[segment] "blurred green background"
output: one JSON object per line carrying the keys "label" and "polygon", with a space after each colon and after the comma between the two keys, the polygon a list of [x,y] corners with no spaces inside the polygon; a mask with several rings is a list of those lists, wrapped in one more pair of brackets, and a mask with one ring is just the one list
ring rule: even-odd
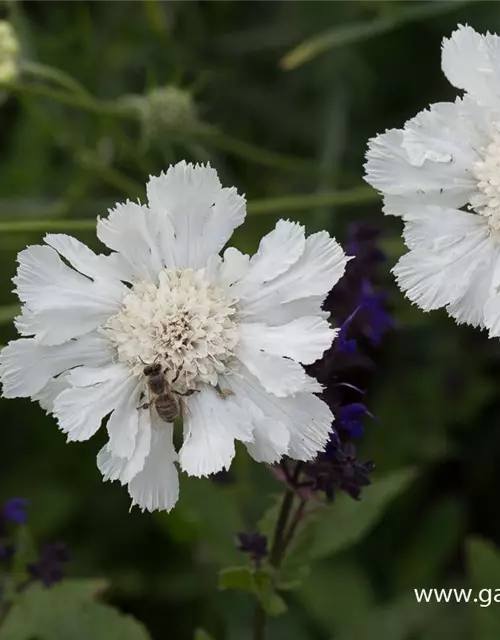
{"label": "blurred green background", "polygon": [[[348,222],[365,219],[381,224],[388,261],[381,280],[390,295],[398,327],[384,340],[366,402],[379,420],[368,425],[360,457],[376,461],[375,483],[360,504],[342,498],[327,513],[312,544],[313,566],[303,586],[287,596],[290,613],[272,622],[270,637],[277,640],[421,640],[500,637],[500,605],[417,605],[413,587],[473,584],[500,588],[500,560],[486,545],[500,544],[500,512],[497,499],[500,482],[500,347],[480,331],[456,326],[444,313],[425,314],[410,305],[396,288],[388,270],[402,252],[400,221],[382,218],[379,197],[361,181],[367,139],[389,127],[396,127],[432,102],[454,99],[455,92],[440,71],[440,42],[461,22],[482,31],[500,32],[498,2],[404,1],[187,2],[147,0],[131,2],[11,2],[0,8],[16,29],[21,46],[21,70],[2,93],[0,136],[0,343],[14,338],[15,298],[11,292],[17,251],[41,240],[45,229],[68,231],[97,249],[93,221],[117,201],[144,196],[145,180],[180,159],[213,163],[225,185],[236,185],[250,201],[248,222],[236,232],[235,245],[250,253],[280,216],[301,220],[310,231],[325,228],[344,241]],[[267,471],[241,454],[224,482],[183,479],[180,502],[171,515],[130,513],[127,492],[117,484],[103,483],[94,461],[104,434],[87,443],[67,445],[55,422],[28,400],[0,400],[0,499],[23,495],[30,500],[30,522],[37,539],[65,539],[73,553],[71,576],[104,576],[111,582],[110,601],[144,622],[155,640],[190,640],[196,627],[204,626],[218,640],[250,639],[252,607],[245,594],[217,592],[217,569],[242,561],[233,541],[236,530],[253,527],[280,488]]]}

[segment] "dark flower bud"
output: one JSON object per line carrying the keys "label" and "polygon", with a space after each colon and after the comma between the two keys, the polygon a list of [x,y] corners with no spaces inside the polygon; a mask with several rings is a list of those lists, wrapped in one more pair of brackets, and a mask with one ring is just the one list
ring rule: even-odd
{"label": "dark flower bud", "polygon": [[249,554],[256,567],[259,567],[263,559],[268,556],[268,542],[267,537],[256,532],[239,532],[237,536],[238,549],[243,552]]}
{"label": "dark flower bud", "polygon": [[28,565],[28,571],[34,580],[39,580],[44,586],[49,587],[58,582],[64,577],[63,568],[63,564],[69,561],[70,557],[67,546],[62,542],[57,541],[44,544],[40,551],[38,559],[35,563]]}

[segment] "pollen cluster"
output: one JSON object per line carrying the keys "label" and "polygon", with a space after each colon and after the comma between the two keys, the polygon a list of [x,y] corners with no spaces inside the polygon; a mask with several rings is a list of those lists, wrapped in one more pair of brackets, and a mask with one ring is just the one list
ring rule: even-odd
{"label": "pollen cluster", "polygon": [[190,269],[170,270],[160,272],[157,284],[143,281],[133,286],[123,299],[121,310],[107,321],[99,330],[116,348],[118,361],[128,364],[137,375],[141,375],[146,364],[161,363],[167,372],[167,376],[171,381],[180,372],[174,388],[180,392],[194,388],[198,382],[217,384],[219,374],[226,372],[234,355],[234,349],[238,341],[238,328],[235,320],[236,308],[235,301],[228,300],[220,288],[207,282],[204,271]]}
{"label": "pollen cluster", "polygon": [[493,140],[483,151],[483,159],[475,163],[473,167],[473,174],[477,180],[478,193],[471,198],[470,203],[471,207],[478,213],[486,217],[492,231],[500,231],[500,134],[496,134]]}

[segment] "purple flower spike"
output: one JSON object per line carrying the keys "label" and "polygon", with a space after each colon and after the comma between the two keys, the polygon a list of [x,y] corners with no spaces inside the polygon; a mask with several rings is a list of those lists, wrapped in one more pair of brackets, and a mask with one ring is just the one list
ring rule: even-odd
{"label": "purple flower spike", "polygon": [[329,501],[334,500],[335,492],[339,489],[349,494],[353,499],[360,500],[362,489],[370,484],[370,474],[375,468],[372,462],[360,463],[357,459],[355,447],[352,443],[341,443],[332,440],[327,446],[326,450],[313,462],[304,465],[304,472],[311,482],[313,490],[324,492]]}
{"label": "purple flower spike", "polygon": [[338,412],[337,419],[337,427],[345,432],[348,437],[355,439],[361,436],[364,430],[362,420],[366,415],[373,417],[363,404],[358,402],[343,405]]}
{"label": "purple flower spike", "polygon": [[365,280],[363,283],[359,304],[362,311],[363,320],[362,327],[364,333],[373,346],[379,346],[383,336],[394,325],[394,321],[391,315],[387,309],[387,295],[382,292],[375,292],[369,282]]}
{"label": "purple flower spike", "polygon": [[22,525],[26,524],[27,520],[27,515],[26,510],[28,506],[28,501],[23,498],[12,498],[3,505],[2,512],[2,517],[5,521],[13,524]]}

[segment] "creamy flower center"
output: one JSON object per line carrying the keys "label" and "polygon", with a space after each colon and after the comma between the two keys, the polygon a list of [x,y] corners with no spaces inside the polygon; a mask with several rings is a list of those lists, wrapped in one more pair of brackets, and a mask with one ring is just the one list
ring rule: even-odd
{"label": "creamy flower center", "polygon": [[483,159],[476,162],[473,167],[473,173],[478,182],[478,193],[471,198],[470,205],[474,210],[487,218],[490,228],[495,231],[500,231],[500,134],[495,134],[493,140],[483,151]]}
{"label": "creamy flower center", "polygon": [[167,376],[171,380],[180,372],[175,385],[176,390],[182,392],[195,387],[198,382],[217,384],[219,374],[226,372],[234,356],[234,349],[238,341],[238,328],[235,319],[236,308],[235,301],[228,299],[220,288],[209,283],[204,276],[204,270],[183,269],[179,270],[163,270],[159,275],[158,284],[140,281],[123,297],[121,310],[107,320],[100,330],[112,343],[117,350],[118,360],[131,366],[137,375],[142,375],[145,364],[160,363],[167,371]]}

